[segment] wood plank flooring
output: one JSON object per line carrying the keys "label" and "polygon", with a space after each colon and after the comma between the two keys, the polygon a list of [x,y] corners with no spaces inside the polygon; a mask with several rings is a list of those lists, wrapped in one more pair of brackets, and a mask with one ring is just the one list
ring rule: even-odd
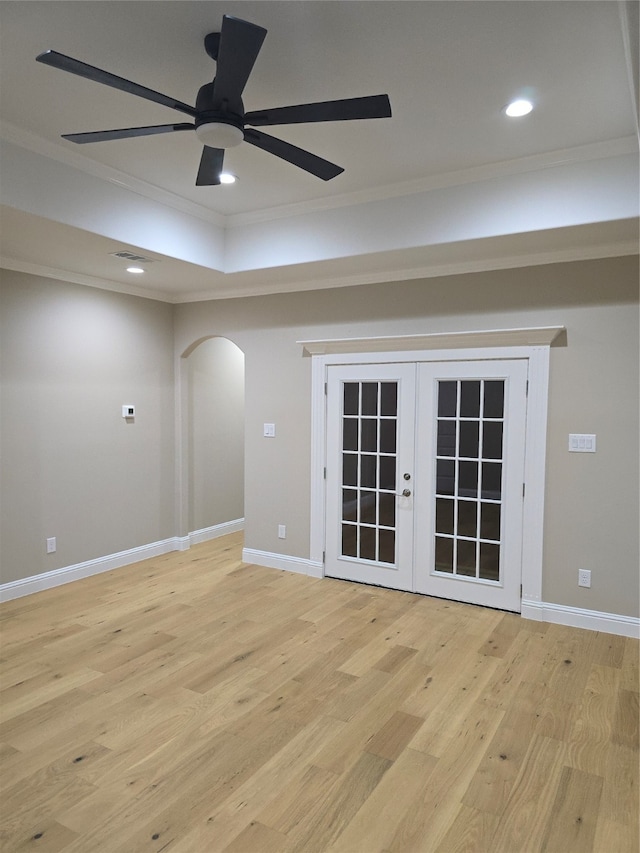
{"label": "wood plank flooring", "polygon": [[514,615],[415,595],[241,564],[241,535],[233,535],[2,605],[0,752],[2,771],[0,850],[59,853],[398,853],[638,853],[638,641],[529,621]]}

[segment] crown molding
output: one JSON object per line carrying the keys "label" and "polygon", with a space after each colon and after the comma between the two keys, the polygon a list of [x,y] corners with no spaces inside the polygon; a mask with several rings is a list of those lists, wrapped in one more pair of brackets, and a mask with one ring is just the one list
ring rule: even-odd
{"label": "crown molding", "polygon": [[174,193],[168,191],[116,169],[97,162],[57,143],[52,142],[7,122],[2,122],[0,129],[0,137],[8,142],[37,154],[72,167],[92,176],[113,184],[151,200],[203,220],[221,228],[225,227],[226,217],[210,209],[190,201]]}
{"label": "crown molding", "polygon": [[67,165],[144,197],[198,218],[225,230],[239,227],[422,193],[437,189],[475,183],[501,177],[552,168],[556,166],[622,156],[638,152],[638,140],[632,136],[498,162],[431,176],[420,180],[404,182],[338,195],[244,213],[225,216],[121,171],[97,162],[63,146],[4,121],[0,127],[0,137],[13,144]]}
{"label": "crown molding", "polygon": [[638,244],[632,241],[620,242],[504,256],[498,256],[462,262],[458,261],[379,271],[369,271],[346,276],[337,274],[332,277],[305,280],[297,278],[286,283],[280,278],[272,282],[243,282],[241,273],[223,273],[223,280],[230,283],[225,288],[216,285],[215,289],[182,293],[170,293],[137,287],[106,279],[24,261],[0,255],[0,268],[174,304],[182,304],[223,299],[254,297],[269,295],[414,280],[568,262],[634,255],[638,255]]}
{"label": "crown molding", "polygon": [[23,261],[5,256],[0,256],[0,268],[4,269],[91,287],[143,298],[172,303],[176,301],[173,295],[128,285],[111,280]]}
{"label": "crown molding", "polygon": [[240,214],[226,216],[226,228],[233,228],[286,218],[291,218],[312,213],[423,193],[438,189],[476,183],[501,177],[532,172],[564,165],[622,156],[638,152],[638,142],[634,135],[571,148],[557,150],[506,161],[488,164],[431,176],[423,179],[378,187],[360,191]]}
{"label": "crown molding", "polygon": [[383,271],[370,271],[348,275],[339,275],[318,279],[297,279],[286,282],[279,278],[273,282],[243,283],[241,277],[233,283],[232,277],[243,275],[237,273],[225,274],[224,279],[232,282],[228,287],[216,287],[215,292],[207,291],[190,292],[179,295],[173,301],[179,304],[220,299],[241,298],[375,284],[380,284],[527,267],[635,255],[639,252],[638,244],[632,241],[621,241],[614,243],[561,249],[550,251],[525,253],[463,261],[454,261],[409,268],[388,269]]}

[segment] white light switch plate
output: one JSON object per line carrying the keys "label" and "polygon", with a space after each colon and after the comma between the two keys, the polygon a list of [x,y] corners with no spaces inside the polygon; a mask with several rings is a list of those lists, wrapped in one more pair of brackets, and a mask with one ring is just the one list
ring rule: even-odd
{"label": "white light switch plate", "polygon": [[264,423],[263,428],[263,433],[264,437],[275,437],[275,424],[271,423]]}
{"label": "white light switch plate", "polygon": [[596,452],[596,434],[569,434],[569,441],[568,448],[570,452]]}

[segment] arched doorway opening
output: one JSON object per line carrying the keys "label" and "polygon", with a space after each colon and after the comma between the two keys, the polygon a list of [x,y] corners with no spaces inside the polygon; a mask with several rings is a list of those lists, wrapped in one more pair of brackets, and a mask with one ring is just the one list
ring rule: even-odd
{"label": "arched doorway opening", "polygon": [[244,352],[234,343],[225,337],[210,337],[199,342],[186,353],[186,420],[187,512],[189,539],[192,544],[244,528]]}

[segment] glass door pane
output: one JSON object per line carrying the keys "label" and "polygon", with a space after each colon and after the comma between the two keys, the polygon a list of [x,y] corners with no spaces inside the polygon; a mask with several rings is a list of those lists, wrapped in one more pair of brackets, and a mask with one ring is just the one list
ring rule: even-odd
{"label": "glass door pane", "polygon": [[343,488],[341,550],[341,556],[391,564],[395,564],[396,521],[395,506],[395,495],[397,472],[397,405],[398,393],[397,382],[351,382],[343,382],[342,441],[342,454]]}
{"label": "glass door pane", "polygon": [[502,441],[504,418],[504,380],[459,380],[436,380],[437,413],[435,521],[435,572],[497,582],[500,578],[500,528],[502,497]]}
{"label": "glass door pane", "polygon": [[327,398],[327,528],[325,565],[327,575],[405,589],[411,588],[413,571],[413,453],[415,418],[415,365],[409,364],[332,366],[328,369]]}

